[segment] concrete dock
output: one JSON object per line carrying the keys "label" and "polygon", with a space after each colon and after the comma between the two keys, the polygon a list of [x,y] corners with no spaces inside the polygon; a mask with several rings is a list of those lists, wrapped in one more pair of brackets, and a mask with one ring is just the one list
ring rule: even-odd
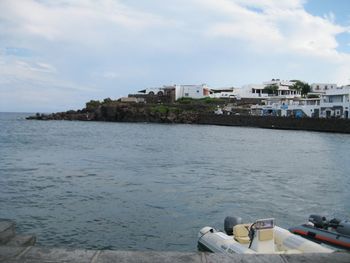
{"label": "concrete dock", "polygon": [[222,254],[217,254],[197,252],[190,253],[176,252],[144,252],[96,250],[63,249],[57,248],[25,247],[0,246],[0,263],[9,263],[66,263],[70,262],[83,263],[96,263],[129,262],[134,263],[138,262],[149,263],[183,263],[187,262],[206,263],[230,263],[234,262],[247,263],[257,262],[268,263],[286,263],[309,262],[318,262],[346,263],[350,262],[350,254],[346,253],[324,254],[309,254],[287,255],[243,255],[237,254],[232,257],[229,257]]}
{"label": "concrete dock", "polygon": [[16,225],[14,221],[12,220],[4,219],[0,219],[0,246],[31,246],[35,244],[36,240],[36,239],[35,235],[16,235]]}
{"label": "concrete dock", "polygon": [[186,262],[225,263],[231,262],[250,263],[254,262],[273,263],[318,262],[346,263],[350,262],[350,253],[316,254],[280,255],[243,255],[237,254],[230,256],[222,254],[218,254],[198,252],[159,252],[121,251],[99,250],[91,250],[60,248],[47,248],[34,246],[35,240],[35,235],[16,235],[15,226],[15,222],[10,220],[0,220],[0,263],[68,263],[72,262],[81,263],[103,263],[122,262],[165,263],[182,263]]}

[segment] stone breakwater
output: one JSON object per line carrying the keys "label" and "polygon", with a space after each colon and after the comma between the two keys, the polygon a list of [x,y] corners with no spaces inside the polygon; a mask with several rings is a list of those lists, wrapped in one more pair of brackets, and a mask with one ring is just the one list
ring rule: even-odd
{"label": "stone breakwater", "polygon": [[91,121],[128,122],[172,123],[196,124],[236,126],[264,128],[277,129],[301,130],[327,132],[346,133],[350,133],[350,121],[342,119],[297,118],[264,116],[250,116],[247,111],[241,110],[240,114],[222,115],[217,115],[213,113],[214,107],[211,105],[184,105],[142,104],[113,103],[113,104],[101,105],[93,109],[86,109],[75,111],[71,111],[48,114],[37,114],[26,119],[45,120],[68,120]]}
{"label": "stone breakwater", "polygon": [[238,126],[251,127],[264,128],[275,129],[298,130],[314,131],[325,132],[346,133],[350,133],[350,121],[342,119],[331,119],[309,118],[291,118],[287,117],[253,116],[238,116],[216,115],[200,115],[198,122],[200,124],[220,125],[229,126]]}

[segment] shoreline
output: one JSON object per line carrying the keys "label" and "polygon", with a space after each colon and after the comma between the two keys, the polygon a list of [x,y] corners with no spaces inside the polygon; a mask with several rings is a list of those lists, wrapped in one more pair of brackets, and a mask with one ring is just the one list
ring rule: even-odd
{"label": "shoreline", "polygon": [[295,130],[332,133],[350,134],[350,120],[340,119],[304,118],[279,117],[267,116],[230,115],[218,115],[211,113],[188,113],[180,115],[170,116],[166,114],[145,115],[135,114],[127,114],[122,118],[106,116],[100,117],[97,116],[92,113],[87,113],[83,114],[79,113],[55,113],[57,114],[30,116],[25,119],[30,120],[41,120],[45,121],[54,120],[81,121],[112,122],[135,123],[152,123],[175,124],[188,124],[209,125],[258,128],[268,129],[289,130]]}
{"label": "shoreline", "polygon": [[31,120],[61,120],[125,122],[162,123],[199,124],[250,127],[287,130],[298,130],[324,132],[343,133],[350,134],[350,120],[338,118],[323,118],[299,117],[263,116],[251,115],[249,104],[245,104],[232,106],[227,111],[226,100],[183,100],[173,103],[129,103],[117,101],[106,100],[102,102],[92,101],[86,103],[86,107],[80,110],[72,110],[49,114],[42,114],[38,113],[33,116],[25,118]]}

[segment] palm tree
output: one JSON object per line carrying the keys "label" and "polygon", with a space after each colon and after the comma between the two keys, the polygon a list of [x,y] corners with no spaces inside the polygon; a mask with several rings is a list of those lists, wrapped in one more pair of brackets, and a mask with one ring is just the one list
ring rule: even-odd
{"label": "palm tree", "polygon": [[268,85],[264,87],[264,91],[265,89],[269,95],[270,94],[278,95],[278,86],[273,84],[272,85]]}
{"label": "palm tree", "polygon": [[294,86],[293,84],[292,89],[299,91],[300,91],[302,96],[305,97],[311,90],[311,88],[309,84],[308,83],[297,80],[296,79]]}

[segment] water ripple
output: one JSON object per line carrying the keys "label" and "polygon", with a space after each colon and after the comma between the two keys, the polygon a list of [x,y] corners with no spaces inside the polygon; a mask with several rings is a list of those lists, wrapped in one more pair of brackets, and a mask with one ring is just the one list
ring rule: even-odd
{"label": "water ripple", "polygon": [[350,146],[350,136],[329,134],[213,126],[133,124],[121,123],[68,122],[42,122],[26,121],[15,115],[0,114],[0,217],[16,219],[20,231],[37,233],[39,245],[103,249],[196,251],[197,231],[207,224],[221,229],[224,216],[237,214],[247,220],[263,217],[275,217],[278,224],[286,227],[304,222],[310,213],[326,213],[345,218],[350,208],[350,179],[348,175],[350,164],[347,159]]}

